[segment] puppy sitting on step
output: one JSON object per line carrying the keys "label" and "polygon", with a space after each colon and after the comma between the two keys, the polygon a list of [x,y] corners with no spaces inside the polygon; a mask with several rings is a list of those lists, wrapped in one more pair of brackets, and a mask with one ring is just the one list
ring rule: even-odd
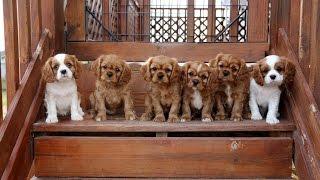
{"label": "puppy sitting on step", "polygon": [[182,70],[184,86],[183,91],[182,115],[181,120],[182,122],[186,121],[190,121],[197,112],[201,111],[201,117],[203,122],[211,122],[213,119],[211,114],[214,102],[213,99],[214,92],[218,86],[217,81],[213,80],[217,78],[217,73],[216,69],[211,68],[203,62],[199,62],[188,62],[183,66]]}
{"label": "puppy sitting on step", "polygon": [[125,120],[136,120],[136,115],[134,111],[133,102],[131,95],[131,88],[129,82],[131,78],[131,72],[130,68],[126,63],[126,62],[119,57],[115,55],[100,55],[92,64],[91,68],[95,73],[97,77],[96,84],[96,88],[94,92],[90,96],[91,107],[97,112],[96,121],[107,120],[107,114],[115,114],[120,107],[124,107]]}
{"label": "puppy sitting on step", "polygon": [[292,82],[296,71],[293,63],[286,58],[274,55],[270,55],[259,61],[253,66],[253,70],[250,85],[250,100],[249,102],[252,115],[251,118],[254,120],[261,120],[262,118],[261,113],[266,114],[266,122],[270,124],[275,124],[279,123],[278,116],[279,116],[278,109],[280,99],[281,91],[285,84]]}
{"label": "puppy sitting on step", "polygon": [[168,115],[168,122],[180,122],[178,115],[180,109],[181,91],[181,86],[180,79],[181,81],[180,69],[177,60],[169,57],[163,56],[157,56],[155,57],[151,57],[147,60],[146,64],[141,67],[141,72],[144,77],[146,81],[150,82],[151,89],[147,96],[145,100],[146,107],[145,113],[141,116],[141,120],[153,120],[157,122],[164,122],[166,119],[166,115]]}
{"label": "puppy sitting on step", "polygon": [[234,56],[230,54],[218,54],[215,59],[211,60],[210,66],[218,70],[218,79],[220,82],[219,88],[215,96],[217,109],[216,118],[218,120],[223,120],[229,116],[233,121],[238,121],[242,120],[245,111],[247,114],[246,106],[248,103],[248,96],[250,80],[250,72],[246,65],[245,61],[242,59]]}
{"label": "puppy sitting on step", "polygon": [[42,70],[42,80],[46,81],[45,94],[45,105],[47,109],[47,114],[46,123],[54,123],[58,122],[58,115],[66,115],[71,113],[71,120],[78,121],[83,119],[84,112],[80,106],[80,99],[79,94],[77,90],[77,85],[75,79],[79,78],[79,74],[81,69],[81,64],[78,60],[74,55],[58,54],[53,57],[50,57],[45,64]]}

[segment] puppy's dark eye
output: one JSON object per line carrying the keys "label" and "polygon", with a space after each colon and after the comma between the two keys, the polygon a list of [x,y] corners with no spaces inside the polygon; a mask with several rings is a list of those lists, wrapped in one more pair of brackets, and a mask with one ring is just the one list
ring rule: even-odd
{"label": "puppy's dark eye", "polygon": [[53,69],[57,70],[59,67],[58,65],[54,65]]}
{"label": "puppy's dark eye", "polygon": [[280,67],[279,67],[275,69],[279,72],[282,72],[284,70]]}
{"label": "puppy's dark eye", "polygon": [[236,67],[232,67],[232,71],[235,72],[238,70]]}
{"label": "puppy's dark eye", "polygon": [[158,69],[155,67],[153,67],[152,70],[155,71]]}
{"label": "puppy's dark eye", "polygon": [[165,68],[166,73],[170,73],[172,70],[167,68],[166,70]]}
{"label": "puppy's dark eye", "polygon": [[192,72],[187,73],[190,75],[188,76],[193,76],[195,74]]}
{"label": "puppy's dark eye", "polygon": [[68,63],[66,64],[69,69],[72,65],[71,63],[70,63]]}
{"label": "puppy's dark eye", "polygon": [[224,67],[223,64],[219,64],[219,68],[223,68]]}
{"label": "puppy's dark eye", "polygon": [[115,71],[118,72],[121,70],[119,68],[115,68]]}
{"label": "puppy's dark eye", "polygon": [[103,66],[103,69],[107,69],[107,66]]}
{"label": "puppy's dark eye", "polygon": [[207,76],[206,75],[202,75],[201,78],[203,79],[207,79]]}

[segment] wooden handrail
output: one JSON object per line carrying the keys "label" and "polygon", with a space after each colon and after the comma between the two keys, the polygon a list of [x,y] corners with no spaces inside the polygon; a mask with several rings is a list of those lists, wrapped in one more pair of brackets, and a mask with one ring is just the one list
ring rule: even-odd
{"label": "wooden handrail", "polygon": [[[8,163],[8,161],[15,145],[18,137],[23,127],[29,111],[32,104],[36,95],[37,91],[40,86],[41,73],[41,69],[48,57],[52,55],[53,50],[51,45],[52,37],[51,33],[47,29],[43,33],[36,50],[33,55],[32,60],[28,65],[26,72],[21,80],[21,84],[17,90],[12,102],[8,108],[8,112],[3,123],[0,128],[0,174],[2,175]],[[33,121],[34,119],[29,120]]]}

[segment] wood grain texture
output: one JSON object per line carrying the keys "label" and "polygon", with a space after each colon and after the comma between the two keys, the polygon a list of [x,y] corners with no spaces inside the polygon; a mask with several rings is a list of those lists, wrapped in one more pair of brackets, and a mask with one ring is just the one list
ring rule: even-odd
{"label": "wood grain texture", "polygon": [[237,56],[244,58],[248,62],[254,62],[259,60],[265,56],[265,52],[269,50],[269,43],[204,43],[200,44],[194,43],[145,43],[117,42],[71,42],[67,44],[67,53],[74,54],[82,60],[95,60],[99,55],[104,54],[116,54],[120,56],[128,61],[144,61],[152,56],[160,55],[164,55],[173,57],[178,58],[179,62],[199,60],[207,62],[215,57],[219,52],[227,53],[231,53]]}
{"label": "wood grain texture", "polygon": [[39,85],[40,77],[40,70],[44,63],[51,54],[52,50],[50,44],[51,37],[50,33],[46,30],[43,34],[37,50],[33,57],[33,61],[30,62],[25,74],[21,82],[21,85],[17,91],[9,107],[8,106],[8,111],[4,121],[0,128],[0,174],[2,174],[8,162],[13,149],[20,132],[23,126],[31,105],[33,101]]}
{"label": "wood grain texture", "polygon": [[[17,3],[17,8],[18,26],[18,30],[19,50],[19,59],[20,63],[28,63],[31,59],[32,55],[31,54],[31,32],[30,13],[30,1],[28,0],[18,0]],[[23,69],[23,71],[19,73],[21,77],[23,76],[25,69]]]}
{"label": "wood grain texture", "polygon": [[16,92],[18,88],[20,79],[19,78],[19,60],[18,62],[19,56],[18,35],[17,16],[16,7],[17,5],[16,0],[11,0],[13,1],[3,1],[3,12],[4,18],[5,46],[6,52],[5,50],[6,60],[6,71],[7,93],[7,98],[8,106],[10,105]]}
{"label": "wood grain texture", "polygon": [[30,8],[31,26],[31,49],[33,53],[36,49],[38,44],[41,37],[42,29],[41,4],[41,0],[31,0],[30,3]]}
{"label": "wood grain texture", "polygon": [[124,138],[92,137],[44,137],[35,138],[35,162],[36,176],[89,177],[184,177],[213,178],[289,178],[291,173],[291,164],[292,142],[291,138],[192,138],[146,138]]}
{"label": "wood grain texture", "polygon": [[194,1],[196,0],[188,0],[187,17],[187,42],[194,42],[194,24],[195,26],[194,17],[194,9],[195,4]]}
{"label": "wood grain texture", "polygon": [[269,6],[268,0],[250,0],[248,6],[249,6],[248,25],[248,42],[267,42],[268,40],[268,4]]}
{"label": "wood grain texture", "polygon": [[[66,22],[68,35],[67,37],[68,41],[85,41],[86,37],[85,26],[85,0],[70,0],[67,2],[66,11]],[[108,13],[107,16],[105,17],[108,17]]]}
{"label": "wood grain texture", "polygon": [[[276,53],[283,56],[286,56],[292,60],[296,65],[296,70],[297,70],[293,85],[290,89],[289,100],[290,108],[294,118],[293,118],[297,126],[297,129],[303,137],[303,141],[304,143],[302,149],[308,153],[303,154],[305,162],[302,164],[307,164],[308,168],[316,177],[320,177],[320,165],[319,161],[315,161],[311,159],[320,159],[320,143],[319,139],[320,135],[320,118],[319,109],[314,97],[298,63],[298,58],[295,53],[290,43],[286,33],[284,29],[280,29],[279,33],[278,42]],[[301,167],[297,167],[298,170]]]}

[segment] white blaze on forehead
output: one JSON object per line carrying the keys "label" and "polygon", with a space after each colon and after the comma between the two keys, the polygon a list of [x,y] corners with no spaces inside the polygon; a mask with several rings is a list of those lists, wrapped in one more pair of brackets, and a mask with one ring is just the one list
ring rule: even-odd
{"label": "white blaze on forehead", "polygon": [[66,54],[58,54],[53,57],[60,63],[58,64],[63,64],[66,57]]}
{"label": "white blaze on forehead", "polygon": [[279,60],[280,62],[280,57],[276,55],[270,55],[266,57],[266,63],[273,69],[275,65]]}

